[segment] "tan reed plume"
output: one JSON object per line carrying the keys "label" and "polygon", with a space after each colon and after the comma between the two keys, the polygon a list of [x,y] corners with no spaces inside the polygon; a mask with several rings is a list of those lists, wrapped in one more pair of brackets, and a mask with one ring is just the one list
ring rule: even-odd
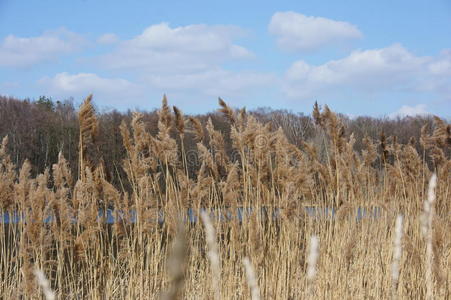
{"label": "tan reed plume", "polygon": [[172,251],[168,259],[168,268],[169,274],[171,278],[171,285],[168,291],[160,298],[163,300],[171,300],[180,299],[184,287],[185,277],[185,272],[189,251],[186,238],[186,234],[184,226],[182,222],[179,222],[177,228],[177,233],[173,242]]}
{"label": "tan reed plume", "polygon": [[201,123],[198,119],[193,117],[189,117],[189,119],[192,125],[194,130],[192,132],[194,133],[194,137],[196,141],[196,142],[200,142],[204,139],[204,135],[203,128]]}
{"label": "tan reed plume", "polygon": [[426,300],[434,299],[434,282],[432,277],[433,275],[433,244],[433,220],[435,212],[435,208],[434,206],[436,198],[435,194],[435,190],[437,183],[437,179],[436,174],[433,174],[429,182],[428,191],[428,199],[424,203],[424,213],[422,217],[422,231],[426,238],[426,259],[425,268],[426,290]]}
{"label": "tan reed plume", "polygon": [[41,270],[37,269],[35,269],[34,272],[34,274],[39,285],[43,290],[44,295],[46,299],[47,300],[52,300],[56,299],[56,297],[54,291],[51,289],[50,284],[50,283],[43,272]]}
{"label": "tan reed plume", "polygon": [[258,285],[257,277],[256,276],[255,271],[249,258],[245,257],[243,260],[243,264],[245,269],[247,281],[249,287],[251,291],[251,299],[254,300],[260,300],[260,291]]}
{"label": "tan reed plume", "polygon": [[317,263],[319,255],[319,240],[318,236],[314,235],[312,235],[310,239],[310,243],[309,252],[307,258],[307,270],[306,274],[307,284],[307,297],[311,297],[313,296],[314,282],[317,272]]}
{"label": "tan reed plume", "polygon": [[312,281],[315,279],[317,272],[317,268],[316,266],[319,255],[319,239],[316,235],[312,235],[310,240],[310,244],[309,253],[307,259],[308,266],[307,271],[307,280]]}
{"label": "tan reed plume", "polygon": [[178,131],[180,135],[184,135],[185,128],[185,124],[184,117],[182,111],[175,106],[173,106],[173,109],[175,117],[175,126]]}
{"label": "tan reed plume", "polygon": [[168,128],[172,127],[171,126],[172,118],[168,104],[167,98],[165,94],[163,96],[161,108],[158,112],[159,120],[161,122]]}
{"label": "tan reed plume", "polygon": [[201,213],[201,218],[205,228],[206,234],[206,240],[208,247],[208,252],[207,254],[210,261],[212,276],[212,286],[214,290],[215,294],[214,300],[221,300],[221,282],[220,259],[218,247],[216,240],[216,233],[213,225],[207,212],[203,211]]}
{"label": "tan reed plume", "polygon": [[400,263],[402,251],[402,246],[403,224],[403,215],[398,215],[396,219],[395,228],[395,232],[393,244],[393,252],[392,273],[393,295],[393,299],[396,299],[399,277],[399,273]]}
{"label": "tan reed plume", "polygon": [[323,122],[324,124],[323,118],[318,104],[315,100],[315,102],[312,115],[313,115],[314,120],[316,125],[323,127]]}
{"label": "tan reed plume", "polygon": [[93,149],[98,129],[98,122],[96,117],[94,108],[91,102],[92,98],[92,93],[86,97],[86,98],[81,106],[78,114],[79,118],[80,127],[79,148],[79,175],[82,180],[86,179],[85,178],[85,168],[88,167],[92,169],[94,167],[95,159],[95,149]]}
{"label": "tan reed plume", "polygon": [[218,99],[219,105],[222,107],[218,110],[224,114],[231,124],[235,124],[236,120],[235,114],[233,110],[227,105],[223,99],[219,97]]}

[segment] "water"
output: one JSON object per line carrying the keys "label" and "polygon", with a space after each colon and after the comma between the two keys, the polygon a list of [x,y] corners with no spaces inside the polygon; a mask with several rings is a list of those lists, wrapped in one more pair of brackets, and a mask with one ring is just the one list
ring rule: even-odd
{"label": "water", "polygon": [[[210,217],[214,220],[218,219],[225,222],[235,220],[242,222],[247,218],[251,216],[257,211],[262,218],[270,218],[276,220],[281,218],[281,210],[277,208],[272,209],[267,207],[263,207],[257,210],[251,207],[239,207],[234,215],[230,209],[210,210]],[[97,218],[97,222],[104,222],[107,224],[113,224],[117,222],[137,223],[137,215],[135,210],[130,210],[128,219],[127,221],[126,215],[123,211],[119,211],[116,216],[113,209],[104,210],[100,208]],[[305,206],[304,209],[307,216],[316,219],[332,219],[336,217],[337,209],[329,207]],[[358,207],[355,211],[356,220],[369,219],[379,219],[382,215],[382,208],[378,207]],[[28,221],[25,213],[14,212],[10,213],[0,213],[0,223],[5,224],[15,224]],[[199,221],[199,217],[194,209],[188,208],[185,214],[179,214],[186,222],[195,223]],[[145,221],[149,222],[157,222],[162,225],[165,219],[163,211],[159,211],[157,217]],[[49,215],[44,219],[43,223],[52,223],[55,219],[54,215]],[[71,221],[74,223],[78,222],[75,215]]]}

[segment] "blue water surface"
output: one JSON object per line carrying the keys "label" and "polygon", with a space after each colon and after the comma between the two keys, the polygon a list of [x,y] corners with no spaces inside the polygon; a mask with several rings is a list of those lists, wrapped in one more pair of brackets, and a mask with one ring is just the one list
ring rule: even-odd
{"label": "blue water surface", "polygon": [[[248,217],[252,215],[257,211],[264,218],[271,218],[274,220],[281,218],[281,211],[277,208],[262,207],[258,210],[251,207],[238,207],[235,215],[230,209],[224,209],[218,210],[214,209],[210,210],[210,217],[214,220],[224,221],[224,222],[236,220],[243,222]],[[113,224],[117,222],[137,223],[137,214],[135,210],[130,210],[128,219],[123,211],[116,212],[112,209],[99,209],[97,220],[99,222],[103,222],[107,224]],[[329,207],[305,206],[304,208],[307,216],[317,219],[334,218],[336,215],[337,209]],[[379,219],[382,215],[382,208],[378,207],[358,207],[356,210],[356,220],[371,218],[372,219]],[[14,212],[4,212],[0,214],[0,223],[7,224],[14,224],[29,221],[24,213]],[[195,209],[188,208],[185,214],[179,214],[185,221],[193,224],[199,222],[199,217]],[[145,220],[147,222],[157,222],[162,225],[165,219],[164,212],[160,210],[157,217],[153,219]],[[44,219],[43,223],[51,223],[55,221],[54,215],[49,215]],[[71,221],[74,223],[78,222],[75,215]],[[200,210],[205,211],[205,209]]]}

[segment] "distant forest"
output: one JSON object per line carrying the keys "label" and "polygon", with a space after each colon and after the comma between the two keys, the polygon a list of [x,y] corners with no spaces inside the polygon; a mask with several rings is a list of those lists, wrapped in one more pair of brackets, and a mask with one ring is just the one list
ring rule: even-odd
{"label": "distant forest", "polygon": [[[78,152],[79,134],[78,109],[71,100],[55,101],[46,97],[41,97],[35,101],[18,99],[0,96],[0,139],[8,135],[9,154],[18,168],[27,158],[33,167],[33,174],[41,173],[47,168],[51,169],[52,165],[57,162],[60,150],[71,166],[74,175],[78,173]],[[376,143],[381,139],[396,139],[398,143],[405,144],[409,143],[415,147],[419,153],[423,153],[419,140],[421,129],[425,124],[432,131],[433,116],[423,116],[396,118],[377,118],[365,116],[350,118],[344,115],[339,115],[344,125],[342,134],[346,136],[353,134],[356,140],[355,149],[359,154],[365,148],[363,144],[364,137],[368,137]],[[95,142],[99,156],[103,161],[107,178],[117,186],[122,185],[124,176],[121,166],[125,152],[119,127],[122,121],[129,125],[133,115],[132,111],[121,112],[116,110],[112,110],[105,112],[96,112],[99,123],[98,133]],[[322,129],[315,125],[314,118],[310,114],[298,113],[286,110],[276,110],[268,108],[260,108],[247,112],[258,120],[275,128],[282,128],[290,142],[298,147],[302,147],[302,141],[312,142],[320,147],[324,142]],[[217,111],[193,116],[200,120],[205,132],[205,127],[210,117],[215,129],[223,133],[225,138],[225,147],[231,155],[232,147],[229,137],[230,125],[223,113]],[[158,119],[157,110],[141,112],[151,134],[158,134]],[[189,116],[185,116],[188,130],[183,139],[185,150],[196,149],[196,141],[193,134],[189,131],[190,127]],[[180,137],[173,126],[173,136],[180,144]],[[198,165],[193,161],[189,166],[193,174]]]}

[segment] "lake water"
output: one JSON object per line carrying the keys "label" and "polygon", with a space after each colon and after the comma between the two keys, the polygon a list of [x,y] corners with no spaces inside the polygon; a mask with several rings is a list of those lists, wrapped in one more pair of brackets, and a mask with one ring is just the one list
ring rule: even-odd
{"label": "lake water", "polygon": [[[241,222],[258,211],[263,218],[271,218],[276,220],[282,217],[280,209],[263,207],[258,210],[250,207],[238,207],[234,215],[231,209],[211,210],[209,216],[213,219],[219,218],[220,221],[230,221],[237,220]],[[104,210],[100,209],[97,218],[99,222],[104,222],[107,224],[113,224],[119,221],[123,221],[131,223],[136,223],[137,218],[136,211],[132,210],[129,212],[129,216],[127,221],[124,213],[120,211],[116,214],[113,209]],[[336,208],[312,206],[305,206],[304,209],[307,216],[311,218],[326,219],[332,219],[336,217]],[[382,208],[378,207],[358,207],[355,211],[356,220],[367,219],[379,219],[382,215]],[[24,213],[14,212],[11,213],[5,212],[0,214],[0,223],[7,224],[13,224],[27,221],[27,217]],[[188,208],[185,214],[180,214],[185,220],[191,223],[198,223],[199,217],[194,209]],[[147,221],[152,222],[164,223],[164,211],[159,211],[157,216],[153,219]],[[54,216],[49,216],[44,219],[44,223],[50,223],[54,221]],[[76,216],[74,216],[71,221],[76,224]]]}

